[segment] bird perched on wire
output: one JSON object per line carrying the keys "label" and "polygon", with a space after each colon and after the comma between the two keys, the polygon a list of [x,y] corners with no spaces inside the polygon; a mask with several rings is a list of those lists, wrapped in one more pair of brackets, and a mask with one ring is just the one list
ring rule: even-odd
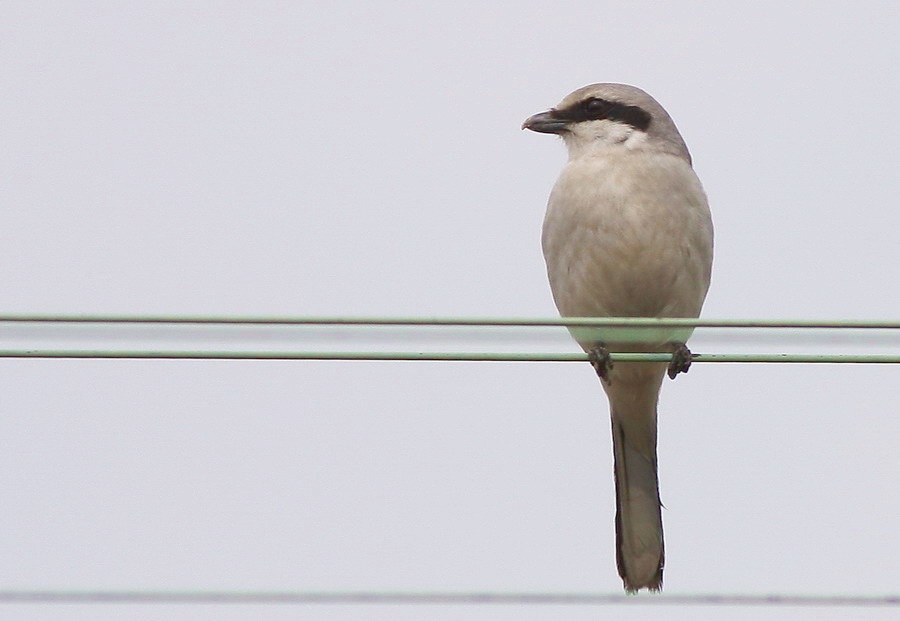
{"label": "bird perched on wire", "polygon": [[[567,147],[569,158],[551,192],[543,225],[542,244],[553,298],[562,317],[698,317],[710,283],[713,248],[713,228],[706,195],[692,167],[691,156],[671,117],[657,101],[639,88],[623,84],[603,83],[586,86],[565,97],[556,108],[528,117],[522,128],[559,135]],[[609,399],[612,427],[616,497],[616,554],[618,571],[628,593],[644,588],[658,592],[662,587],[664,544],[657,470],[657,401],[665,373],[672,377],[688,369],[692,356],[684,343],[692,330],[638,336],[621,329],[571,329],[572,335],[587,352]],[[611,364],[609,351],[672,352],[671,363],[625,362]]]}

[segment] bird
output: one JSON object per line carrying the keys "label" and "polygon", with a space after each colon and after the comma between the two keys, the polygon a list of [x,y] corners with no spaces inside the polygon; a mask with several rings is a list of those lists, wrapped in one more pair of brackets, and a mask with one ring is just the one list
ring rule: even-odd
{"label": "bird", "polygon": [[[555,107],[527,118],[521,128],[562,137],[569,157],[551,191],[543,224],[541,240],[552,295],[561,317],[593,317],[698,318],[710,284],[713,256],[713,226],[706,194],[693,168],[690,152],[669,114],[653,97],[633,85],[599,82],[571,92]],[[685,344],[693,328],[660,330],[650,335],[621,328],[570,327],[570,333],[589,357],[610,403],[616,502],[616,564],[626,592],[661,591],[665,556],[657,461],[657,405],[664,377],[688,371],[693,356]],[[671,362],[612,362],[610,352],[671,352]]]}

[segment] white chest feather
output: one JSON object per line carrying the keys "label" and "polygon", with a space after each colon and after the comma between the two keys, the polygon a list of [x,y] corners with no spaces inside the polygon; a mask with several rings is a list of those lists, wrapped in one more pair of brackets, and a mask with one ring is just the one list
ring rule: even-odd
{"label": "white chest feather", "polygon": [[552,291],[560,313],[565,316],[611,316],[694,317],[698,315],[709,285],[712,257],[712,225],[706,198],[699,181],[688,163],[670,154],[627,151],[623,149],[607,155],[594,155],[570,161],[564,169],[551,194],[544,223],[542,241]]}

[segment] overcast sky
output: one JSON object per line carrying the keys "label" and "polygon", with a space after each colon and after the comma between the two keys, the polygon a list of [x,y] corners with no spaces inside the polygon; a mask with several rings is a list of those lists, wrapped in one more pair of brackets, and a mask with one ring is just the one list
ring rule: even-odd
{"label": "overcast sky", "polygon": [[[259,315],[555,316],[538,241],[546,198],[566,156],[558,139],[519,130],[522,120],[592,81],[627,82],[647,90],[667,108],[681,130],[709,196],[717,231],[714,272],[705,318],[900,319],[900,114],[900,13],[895,2],[755,2],[742,9],[714,2],[303,3],[299,2],[6,2],[0,2],[0,312]],[[612,461],[606,400],[589,364],[548,363],[203,362],[3,359],[0,367],[0,589],[622,592],[614,561]],[[900,592],[899,369],[885,365],[699,365],[662,389],[659,457],[666,537],[665,593],[882,595]],[[19,619],[298,619],[478,619],[697,618],[691,607],[312,607],[44,606],[0,606],[0,616]],[[715,343],[697,332],[694,351],[856,351],[847,339],[790,341],[720,335]],[[110,347],[128,336],[114,331],[67,333],[4,328],[3,348],[35,340],[58,348],[92,339]],[[236,346],[219,331],[139,333],[155,347],[201,342],[214,350]],[[557,329],[533,344],[524,334],[498,345],[514,350],[580,351]],[[309,348],[283,330],[240,334],[256,348]],[[851,619],[860,610],[783,609],[768,618]],[[720,619],[756,619],[760,609],[715,609]],[[895,610],[866,610],[866,619],[887,619]],[[398,349],[388,334],[371,346]]]}

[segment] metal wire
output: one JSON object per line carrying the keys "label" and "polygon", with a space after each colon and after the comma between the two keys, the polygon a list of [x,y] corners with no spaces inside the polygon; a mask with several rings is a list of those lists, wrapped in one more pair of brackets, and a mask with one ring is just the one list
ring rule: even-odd
{"label": "metal wire", "polygon": [[119,323],[142,324],[196,324],[219,325],[237,324],[256,325],[332,325],[419,326],[561,327],[577,326],[588,327],[681,327],[771,329],[878,329],[895,330],[900,329],[900,322],[876,320],[728,320],[677,318],[608,318],[580,317],[558,318],[408,317],[320,317],[234,316],[119,315],[63,314],[0,314],[0,322],[55,323]]}
{"label": "metal wire", "polygon": [[[117,359],[279,360],[392,361],[539,362],[584,362],[590,360],[586,354],[548,353],[462,352],[414,352],[266,351],[205,351],[99,350],[75,350],[12,349],[0,351],[0,358]],[[765,354],[695,354],[691,362],[769,363],[900,364],[900,354]],[[611,352],[610,359],[614,362],[669,362],[673,355],[665,353],[623,353]]]}
{"label": "metal wire", "polygon": [[636,596],[617,594],[573,593],[416,592],[303,592],[281,591],[89,591],[35,590],[31,591],[0,591],[0,604],[26,603],[31,604],[245,604],[268,605],[276,604],[429,605],[549,605],[708,606],[774,607],[779,606],[806,607],[900,607],[900,595],[877,596],[763,595],[656,595]]}
{"label": "metal wire", "polygon": [[[573,330],[598,330],[587,335],[599,341],[639,343],[677,341],[688,337],[692,328],[767,329],[789,329],[843,331],[868,330],[899,331],[900,322],[865,320],[707,320],[676,318],[506,318],[312,317],[121,315],[0,314],[0,325],[54,324],[61,327],[87,324],[126,325],[256,326],[283,327],[287,326],[378,327],[446,328],[451,327],[508,328],[568,327]],[[586,354],[545,352],[339,351],[300,351],[286,347],[271,351],[250,349],[202,350],[191,347],[173,349],[130,347],[123,343],[121,350],[85,346],[69,348],[6,345],[0,352],[0,358],[125,359],[280,360],[450,361],[553,362],[587,361]],[[779,363],[900,364],[900,353],[792,353],[710,353],[694,355],[694,362]],[[633,353],[611,352],[612,362],[666,362],[672,359],[669,353]]]}

